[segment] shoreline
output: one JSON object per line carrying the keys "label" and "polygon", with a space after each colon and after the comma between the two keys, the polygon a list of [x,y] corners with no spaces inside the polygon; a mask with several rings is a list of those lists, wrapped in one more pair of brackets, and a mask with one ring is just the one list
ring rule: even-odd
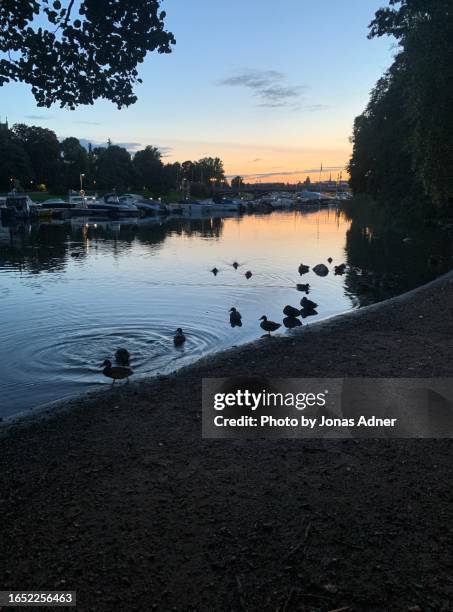
{"label": "shoreline", "polygon": [[2,511],[0,571],[5,589],[48,590],[77,590],[77,610],[169,610],[209,612],[216,610],[327,612],[344,607],[354,612],[399,612],[410,609],[447,610],[453,598],[453,583],[449,580],[453,526],[451,440],[202,440],[201,435],[201,378],[248,375],[284,377],[410,377],[453,376],[453,275],[452,271],[426,285],[383,302],[310,325],[290,335],[255,342],[203,358],[169,376],[163,376],[78,398],[64,411],[51,410],[45,419],[27,419],[10,427],[1,440],[0,498]]}
{"label": "shoreline", "polygon": [[[284,342],[296,340],[307,333],[327,328],[335,329],[340,326],[390,307],[408,302],[419,294],[449,282],[453,283],[453,270],[440,276],[425,284],[393,297],[364,307],[343,312],[312,323],[304,323],[302,328],[296,328],[286,335],[276,335],[271,338],[271,342]],[[93,389],[68,397],[56,400],[0,419],[0,439],[16,426],[22,426],[36,421],[52,419],[77,407],[81,403],[95,403],[102,400],[103,396],[112,392],[112,387]],[[209,368],[216,367],[225,359],[234,359],[235,354],[239,355],[242,351],[257,350],[260,342],[267,341],[265,334],[261,337],[236,346],[217,351],[211,352],[180,368],[168,373],[159,373],[149,376],[145,376],[136,381],[131,382],[126,389],[134,390],[138,386],[153,384],[158,384],[160,380],[167,380],[181,374],[190,376],[191,370],[199,370],[209,363]]]}

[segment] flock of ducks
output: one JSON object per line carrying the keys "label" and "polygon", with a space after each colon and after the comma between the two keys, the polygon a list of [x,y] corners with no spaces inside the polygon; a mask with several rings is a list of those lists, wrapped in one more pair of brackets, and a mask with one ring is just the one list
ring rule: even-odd
{"label": "flock of ducks", "polygon": [[[130,355],[127,349],[119,348],[115,354],[115,367],[108,358],[102,364],[104,376],[112,379],[112,385],[117,380],[129,379],[133,372],[130,366]],[[290,330],[303,325],[299,318],[304,318],[318,314],[316,309],[318,304],[304,296],[300,302],[301,309],[288,305],[283,308],[283,325]],[[259,318],[261,328],[270,336],[274,332],[281,328],[282,324],[269,320],[265,314]],[[242,314],[233,306],[229,311],[230,327],[242,327]],[[173,337],[173,342],[176,347],[181,347],[187,340],[182,328],[178,328]],[[324,264],[319,264],[312,269],[319,276],[325,276],[330,272]],[[297,290],[310,294],[310,283],[296,285]],[[342,275],[346,270],[346,263],[334,267],[335,275]],[[300,276],[309,273],[310,267],[301,263],[298,269]],[[252,273],[249,269],[245,274],[246,279],[252,278]],[[241,265],[235,261],[232,265],[236,271]],[[216,277],[219,271],[215,266],[211,271]],[[330,265],[333,260],[330,256],[327,261]]]}

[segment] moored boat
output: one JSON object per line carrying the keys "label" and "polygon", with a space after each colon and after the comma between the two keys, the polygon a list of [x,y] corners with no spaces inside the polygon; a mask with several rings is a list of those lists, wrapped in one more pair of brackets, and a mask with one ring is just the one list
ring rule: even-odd
{"label": "moored boat", "polygon": [[140,216],[140,210],[133,204],[126,202],[121,202],[116,194],[106,194],[102,199],[98,199],[94,202],[88,203],[87,209],[89,213],[109,215],[134,216]]}

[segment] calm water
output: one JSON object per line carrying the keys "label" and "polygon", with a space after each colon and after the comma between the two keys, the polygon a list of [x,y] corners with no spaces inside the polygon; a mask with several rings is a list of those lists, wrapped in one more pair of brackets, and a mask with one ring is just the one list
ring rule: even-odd
{"label": "calm water", "polygon": [[[427,258],[438,237],[415,236],[410,243],[403,243],[401,234],[379,235],[363,224],[354,225],[339,211],[325,209],[308,213],[289,212],[198,220],[93,221],[81,220],[21,227],[0,227],[0,344],[2,351],[2,376],[0,382],[0,416],[8,415],[109,383],[102,375],[100,365],[105,358],[112,358],[117,347],[126,347],[133,356],[132,365],[138,376],[171,371],[202,355],[261,337],[258,318],[265,313],[272,320],[282,321],[282,308],[287,304],[298,306],[303,294],[296,290],[296,282],[311,283],[311,298],[320,304],[318,316],[305,320],[310,322],[391,296],[432,278],[450,265],[428,266]],[[297,268],[301,262],[312,266],[330,257],[337,263],[347,262],[350,267],[344,276],[317,277],[313,272],[300,277]],[[228,310],[235,305],[243,315],[244,327],[231,329]],[[176,350],[171,339],[176,328],[182,326],[188,338],[184,347]],[[243,274],[250,269],[254,276],[248,281]],[[215,266],[220,270],[216,277],[209,271]],[[241,264],[237,271],[231,264],[236,260]]]}

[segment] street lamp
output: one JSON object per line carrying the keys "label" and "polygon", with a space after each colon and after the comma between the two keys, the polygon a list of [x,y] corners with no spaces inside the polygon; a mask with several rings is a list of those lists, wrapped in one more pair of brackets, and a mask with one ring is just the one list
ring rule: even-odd
{"label": "street lamp", "polygon": [[83,189],[83,179],[85,176],[85,174],[81,173],[80,176],[80,190],[82,193]]}

